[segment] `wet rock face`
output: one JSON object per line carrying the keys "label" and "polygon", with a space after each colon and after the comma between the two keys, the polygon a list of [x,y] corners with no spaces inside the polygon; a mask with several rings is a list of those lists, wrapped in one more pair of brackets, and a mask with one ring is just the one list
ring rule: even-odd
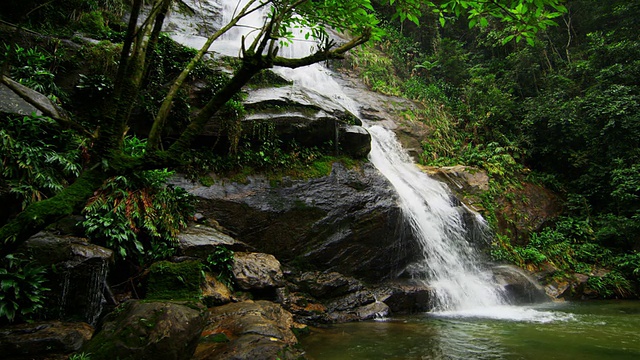
{"label": "wet rock face", "polygon": [[108,265],[112,260],[113,254],[112,250],[88,243],[86,239],[70,236],[62,236],[49,232],[43,231],[33,236],[22,246],[21,250],[31,255],[36,262],[44,266],[55,266],[57,272],[50,272],[52,292],[60,296],[56,304],[50,304],[54,309],[50,313],[66,320],[81,320],[95,325],[103,306],[103,290],[108,271]]}
{"label": "wet rock face", "polygon": [[261,252],[272,254],[282,262],[295,262],[328,271],[334,271],[375,282],[394,277],[403,271],[407,264],[414,260],[418,249],[410,231],[406,226],[397,202],[397,195],[388,183],[372,165],[364,164],[360,170],[349,170],[337,162],[329,176],[305,181],[283,181],[281,186],[271,186],[266,179],[251,178],[248,184],[220,183],[207,187],[178,179],[173,182],[199,198],[199,211],[209,218],[214,218],[223,226],[232,232],[235,238],[257,248]]}
{"label": "wet rock face", "polygon": [[[291,85],[284,87],[274,87],[252,90],[248,92],[247,99],[243,102],[248,114],[242,120],[242,140],[253,143],[264,141],[265,136],[276,138],[286,145],[294,143],[304,147],[326,147],[329,143],[333,144],[335,153],[348,155],[357,158],[366,158],[371,149],[371,137],[358,118],[345,109],[334,100],[310,90]],[[226,139],[227,131],[224,124],[228,121],[220,115],[214,117],[205,127],[200,140],[209,139],[208,143],[216,143],[221,139]]]}
{"label": "wet rock face", "polygon": [[525,271],[515,266],[507,265],[500,265],[492,268],[496,281],[503,286],[508,296],[511,303],[519,305],[545,302],[550,300],[543,287],[539,285],[535,279]]}
{"label": "wet rock face", "polygon": [[[172,11],[164,22],[163,31],[175,33],[177,40],[188,35],[197,35],[205,37],[209,36],[212,28],[220,28],[221,6],[218,2],[212,1],[181,0],[182,11]],[[194,22],[194,13],[198,20]]]}
{"label": "wet rock face", "polygon": [[91,359],[139,359],[174,360],[191,359],[197,345],[201,332],[205,325],[203,310],[190,306],[167,302],[143,302],[131,300],[123,305],[120,311],[114,312],[105,321],[101,329],[85,347],[83,351],[91,354]]}

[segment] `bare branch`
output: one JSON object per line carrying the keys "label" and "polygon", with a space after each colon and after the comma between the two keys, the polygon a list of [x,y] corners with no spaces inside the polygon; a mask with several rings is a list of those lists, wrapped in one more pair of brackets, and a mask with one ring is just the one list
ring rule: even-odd
{"label": "bare branch", "polygon": [[291,68],[295,68],[310,65],[319,62],[332,59],[339,59],[343,58],[346,52],[354,48],[367,42],[371,36],[371,29],[366,29],[361,35],[333,50],[331,50],[327,47],[331,46],[331,42],[327,42],[321,50],[313,54],[306,57],[296,59],[292,59],[281,57],[274,57],[272,61],[272,65]]}

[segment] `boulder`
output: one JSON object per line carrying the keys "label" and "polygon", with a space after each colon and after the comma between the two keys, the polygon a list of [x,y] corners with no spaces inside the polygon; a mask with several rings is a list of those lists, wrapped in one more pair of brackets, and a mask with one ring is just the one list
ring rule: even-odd
{"label": "boulder", "polygon": [[177,237],[179,242],[179,250],[181,255],[206,259],[208,255],[214,252],[215,247],[220,246],[224,246],[229,249],[235,251],[247,251],[252,250],[250,246],[234,239],[215,228],[199,224],[190,224],[187,228],[179,233]]}
{"label": "boulder", "polygon": [[279,261],[273,255],[260,253],[246,253],[238,252],[234,254],[233,272],[236,284],[240,289],[247,290],[262,290],[284,286],[284,278]]}
{"label": "boulder", "polygon": [[389,307],[385,304],[377,301],[374,294],[369,290],[360,290],[331,300],[326,303],[327,315],[329,322],[341,323],[346,322],[367,320],[388,315]]}
{"label": "boulder", "polygon": [[362,282],[352,277],[345,276],[337,272],[326,272],[313,271],[303,273],[295,277],[292,282],[296,284],[300,290],[318,298],[331,298],[364,289],[364,286]]}
{"label": "boulder", "polygon": [[67,119],[67,117],[63,110],[56,105],[46,96],[6,77],[2,75],[0,86],[0,113],[20,115],[30,115],[32,114],[49,116],[54,118]]}
{"label": "boulder", "polygon": [[208,306],[213,306],[222,305],[230,302],[233,300],[233,296],[229,288],[213,276],[211,274],[205,273],[205,280],[204,285],[202,288],[202,294],[203,302]]}
{"label": "boulder", "polygon": [[376,295],[376,299],[383,302],[388,305],[391,313],[396,314],[409,314],[421,312],[425,312],[431,309],[430,302],[432,291],[424,282],[405,280],[397,280],[392,282],[386,283],[375,290]]}
{"label": "boulder", "polygon": [[376,302],[376,299],[374,295],[370,290],[366,289],[348,294],[331,300],[326,303],[326,306],[329,312],[345,312],[343,311],[351,312],[355,312],[355,308],[356,309],[364,305],[367,305]]}
{"label": "boulder", "polygon": [[36,262],[45,266],[55,266],[56,272],[50,272],[52,292],[60,296],[56,304],[49,304],[55,310],[51,311],[62,319],[69,320],[80,320],[94,325],[102,310],[104,301],[103,292],[108,271],[108,265],[112,260],[114,254],[111,250],[89,243],[85,239],[71,236],[61,236],[47,231],[43,231],[33,236],[22,245],[21,250],[31,255]]}
{"label": "boulder", "polygon": [[330,323],[332,322],[327,311],[327,308],[316,299],[305,293],[297,292],[289,292],[287,288],[278,288],[276,292],[276,302],[280,304],[295,317],[295,320],[303,324],[314,325]]}
{"label": "boulder", "polygon": [[210,359],[223,360],[227,359],[244,360],[298,359],[303,353],[293,347],[298,343],[292,329],[304,327],[294,322],[292,315],[283,309],[280,305],[266,301],[244,301],[211,308],[208,320],[193,359],[200,360]]}
{"label": "boulder", "polygon": [[362,306],[356,309],[356,313],[357,317],[361,320],[367,320],[378,319],[386,317],[389,313],[390,309],[388,305],[383,302],[377,301],[376,302]]}
{"label": "boulder", "polygon": [[494,278],[498,284],[503,286],[508,296],[511,303],[518,305],[545,302],[550,300],[543,287],[529,274],[524,270],[515,266],[509,265],[502,265],[493,267]]}
{"label": "boulder", "polygon": [[86,323],[80,322],[69,323],[56,321],[50,322],[40,322],[23,324],[0,328],[0,352],[4,358],[24,358],[49,357],[55,354],[67,354],[78,351],[91,337],[94,331],[93,327]]}
{"label": "boulder", "polygon": [[198,198],[198,210],[208,218],[214,218],[238,239],[253,246],[262,252],[272,254],[284,262],[294,262],[328,271],[332,271],[374,282],[389,278],[394,278],[419,256],[418,243],[413,240],[413,235],[403,218],[397,195],[388,182],[373,165],[366,163],[357,169],[348,169],[340,163],[335,163],[329,176],[307,180],[283,180],[278,186],[264,177],[249,177],[247,183],[229,183],[219,182],[209,187],[194,184],[186,179],[175,178],[172,183],[182,187]]}
{"label": "boulder", "polygon": [[183,304],[168,302],[146,302],[131,300],[123,304],[106,318],[101,329],[82,350],[87,353],[91,353],[91,359],[95,360],[108,359],[172,360],[191,359],[197,345],[201,332],[205,325],[204,309],[197,308],[192,304]]}

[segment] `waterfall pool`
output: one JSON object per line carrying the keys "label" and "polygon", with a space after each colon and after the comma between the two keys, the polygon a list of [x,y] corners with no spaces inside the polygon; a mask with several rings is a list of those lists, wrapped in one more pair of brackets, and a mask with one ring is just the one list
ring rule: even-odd
{"label": "waterfall pool", "polygon": [[325,328],[313,329],[310,335],[300,340],[309,360],[370,359],[496,359],[551,360],[640,359],[640,301],[591,301],[580,302],[548,303],[529,308],[525,312],[538,312],[545,315],[538,317],[525,317],[526,320],[510,320],[506,318],[467,316],[453,314],[437,315],[427,313],[394,317],[375,321],[340,324]]}

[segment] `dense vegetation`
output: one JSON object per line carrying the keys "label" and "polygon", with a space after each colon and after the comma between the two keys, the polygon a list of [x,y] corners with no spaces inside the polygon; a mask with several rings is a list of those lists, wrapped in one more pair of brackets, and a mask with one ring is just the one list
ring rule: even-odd
{"label": "dense vegetation", "polygon": [[[199,171],[232,171],[237,168],[268,170],[306,166],[317,160],[326,161],[328,149],[287,146],[263,128],[258,142],[241,141],[237,120],[244,114],[239,90],[258,74],[275,65],[296,67],[335,58],[373,38],[390,59],[365,49],[351,59],[361,67],[363,77],[374,89],[406,96],[425,103],[424,111],[406,116],[428,119],[437,131],[424,142],[423,162],[433,165],[461,163],[483,167],[495,178],[497,187],[513,187],[523,180],[525,167],[534,170],[528,177],[564,193],[567,203],[566,217],[524,243],[510,245],[508,233],[498,237],[503,246],[494,250],[495,256],[524,265],[551,262],[566,273],[591,271],[595,265],[614,270],[594,287],[607,297],[635,293],[634,283],[640,275],[640,256],[633,251],[638,248],[640,175],[637,110],[638,39],[631,28],[640,6],[620,0],[612,7],[593,1],[572,1],[558,28],[549,25],[565,11],[557,0],[497,1],[445,1],[433,12],[434,3],[413,0],[372,2],[385,26],[380,26],[369,0],[329,1],[322,7],[311,1],[249,1],[255,6],[270,3],[276,8],[253,44],[244,44],[242,60],[213,64],[202,58],[206,52],[183,48],[158,31],[171,0],[155,0],[145,23],[136,22],[143,1],[102,0],[57,2],[29,0],[11,3],[2,9],[1,19],[19,25],[1,45],[3,74],[43,93],[71,112],[71,121],[50,116],[6,117],[1,126],[2,185],[20,205],[0,222],[2,296],[0,300],[0,317],[13,321],[42,308],[44,270],[13,253],[24,239],[61,217],[74,213],[86,216],[82,225],[91,239],[114,249],[120,262],[138,269],[172,254],[175,236],[192,213],[187,194],[163,183],[176,167],[190,171],[195,178]],[[318,52],[302,59],[279,58],[275,39],[288,37],[287,25],[312,25],[312,33],[323,41]],[[224,114],[227,140],[223,149],[208,156],[190,150],[205,123],[215,114]],[[191,103],[181,84],[197,78],[206,80],[209,97]],[[339,46],[328,40],[324,25],[351,31],[355,40]],[[18,45],[23,30],[46,34],[36,44]],[[207,264],[224,274],[226,268],[213,258]],[[502,190],[496,187],[486,200],[490,204]],[[126,11],[134,14],[129,25],[121,20]],[[63,47],[61,38],[70,39],[77,47]],[[247,6],[229,25],[251,10]],[[226,28],[208,38],[214,42]],[[97,43],[87,42],[84,35],[101,41]],[[191,105],[201,110],[192,115]]]}
{"label": "dense vegetation", "polygon": [[433,130],[431,136],[423,142],[422,162],[430,165],[472,165],[485,169],[492,178],[492,188],[484,202],[490,220],[500,197],[524,181],[539,183],[562,194],[564,201],[564,215],[540,232],[523,239],[507,232],[498,234],[493,258],[535,268],[550,263],[560,270],[553,275],[558,279],[576,273],[590,274],[602,267],[612,271],[602,278],[592,278],[589,285],[603,297],[637,296],[640,277],[640,149],[639,88],[636,81],[639,69],[640,41],[634,20],[640,13],[640,3],[633,1],[604,2],[585,0],[567,1],[568,12],[558,21],[559,25],[546,28],[533,40],[534,46],[526,46],[504,36],[508,29],[502,24],[490,19],[486,27],[470,29],[468,21],[451,19],[454,23],[441,28],[432,14],[421,18],[422,28],[417,32],[414,25],[389,20],[387,36],[373,48],[358,52],[352,61],[372,88],[380,91],[410,97],[426,105],[423,110],[407,115],[412,119],[423,119]]}

